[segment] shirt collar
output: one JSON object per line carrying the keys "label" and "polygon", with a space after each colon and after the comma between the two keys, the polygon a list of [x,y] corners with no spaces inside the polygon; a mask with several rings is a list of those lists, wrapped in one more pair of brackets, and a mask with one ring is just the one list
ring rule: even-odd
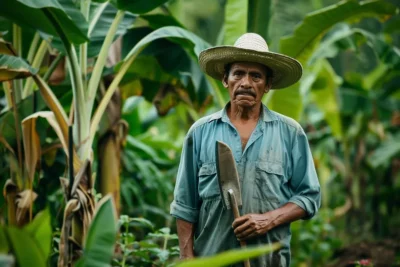
{"label": "shirt collar", "polygon": [[[211,116],[209,121],[214,120],[220,119],[224,122],[228,122],[230,121],[228,116],[227,114],[227,110],[230,104],[230,102],[228,102],[223,109],[215,113]],[[277,116],[263,104],[262,103],[263,112],[261,116],[262,116],[262,120],[265,122],[269,122],[273,121],[278,120]]]}

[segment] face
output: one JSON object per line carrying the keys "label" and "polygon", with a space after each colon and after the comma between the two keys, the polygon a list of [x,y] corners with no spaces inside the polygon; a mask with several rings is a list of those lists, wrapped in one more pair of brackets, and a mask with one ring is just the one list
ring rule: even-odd
{"label": "face", "polygon": [[232,63],[228,76],[224,76],[223,81],[224,88],[228,88],[231,101],[232,105],[237,105],[243,108],[248,108],[260,105],[263,94],[268,92],[271,86],[267,81],[268,80],[266,75],[266,68],[262,65],[257,63],[244,62]]}

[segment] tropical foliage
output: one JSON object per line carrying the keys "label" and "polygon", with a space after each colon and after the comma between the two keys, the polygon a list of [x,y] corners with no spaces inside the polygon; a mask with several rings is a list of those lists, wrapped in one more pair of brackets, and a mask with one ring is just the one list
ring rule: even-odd
{"label": "tropical foliage", "polygon": [[[290,1],[234,0],[217,1],[179,0],[136,1],[4,0],[0,2],[0,160],[0,185],[5,199],[0,199],[0,264],[6,266],[44,266],[49,265],[112,266],[222,266],[277,249],[279,245],[229,252],[213,257],[178,263],[179,252],[174,222],[168,213],[183,139],[187,130],[195,120],[224,106],[229,97],[221,84],[202,73],[196,61],[200,51],[213,45],[231,45],[243,32],[257,32],[267,40],[271,50],[293,56],[303,64],[304,74],[300,82],[284,90],[269,92],[263,101],[272,109],[301,121],[309,139],[323,192],[323,203],[320,213],[311,221],[300,221],[293,224],[292,259],[294,266],[317,266],[366,262],[384,265],[399,263],[395,245],[379,247],[392,256],[385,257],[371,253],[379,241],[389,245],[396,238],[399,221],[400,156],[400,74],[399,1],[344,1],[312,0],[294,4]],[[357,250],[360,241],[370,245],[370,250]]]}

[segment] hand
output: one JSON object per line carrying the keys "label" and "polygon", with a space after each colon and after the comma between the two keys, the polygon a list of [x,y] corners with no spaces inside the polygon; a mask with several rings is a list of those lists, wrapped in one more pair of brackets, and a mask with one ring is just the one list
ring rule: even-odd
{"label": "hand", "polygon": [[239,217],[235,219],[232,225],[235,234],[239,241],[250,239],[264,234],[274,227],[273,218],[272,214],[269,212],[262,214],[249,214]]}

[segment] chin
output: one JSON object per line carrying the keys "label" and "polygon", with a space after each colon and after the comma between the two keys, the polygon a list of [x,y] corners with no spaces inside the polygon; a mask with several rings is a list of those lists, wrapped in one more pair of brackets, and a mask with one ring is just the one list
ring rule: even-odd
{"label": "chin", "polygon": [[256,102],[244,101],[236,101],[236,103],[234,103],[240,107],[245,108],[252,108],[256,106]]}

